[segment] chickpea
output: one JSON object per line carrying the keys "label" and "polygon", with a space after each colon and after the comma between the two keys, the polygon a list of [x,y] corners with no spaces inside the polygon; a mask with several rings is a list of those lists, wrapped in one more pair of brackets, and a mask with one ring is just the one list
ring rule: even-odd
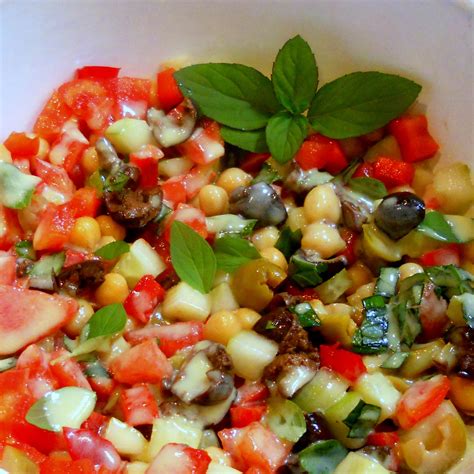
{"label": "chickpea", "polygon": [[373,276],[371,272],[368,267],[361,263],[358,262],[353,265],[347,270],[349,277],[352,281],[352,285],[346,292],[346,294],[350,295],[356,292],[356,291],[360,286],[370,282],[372,280]]}
{"label": "chickpea", "polygon": [[421,265],[414,263],[407,263],[405,264],[404,264],[399,267],[400,281],[412,276],[415,274],[419,273],[423,273],[423,268]]}
{"label": "chickpea", "polygon": [[274,226],[268,226],[263,228],[256,231],[252,236],[252,242],[257,249],[257,250],[261,251],[266,248],[270,248],[274,246],[278,240],[279,236],[279,230]]}
{"label": "chickpea", "polygon": [[228,209],[229,199],[226,191],[224,188],[214,185],[210,184],[205,186],[200,190],[199,195],[199,201],[200,207],[204,212],[208,216],[212,216],[226,213]]}
{"label": "chickpea", "polygon": [[109,216],[105,215],[100,215],[96,219],[100,227],[101,235],[104,236],[110,236],[117,240],[122,240],[125,238],[126,232],[125,228],[116,222]]}
{"label": "chickpea", "polygon": [[86,216],[78,218],[75,223],[70,235],[70,240],[71,244],[75,245],[91,250],[95,248],[101,237],[100,227],[96,219]]}
{"label": "chickpea", "polygon": [[249,330],[253,328],[257,321],[261,318],[260,314],[253,310],[249,308],[240,308],[234,311],[234,313],[237,317],[241,325],[243,330]]}
{"label": "chickpea", "polygon": [[301,243],[302,249],[310,249],[319,253],[324,258],[328,258],[345,248],[346,244],[339,234],[337,229],[326,224],[320,223],[312,223],[306,227],[303,233],[303,237]]}
{"label": "chickpea", "polygon": [[129,293],[129,291],[126,279],[121,274],[115,273],[110,273],[105,276],[105,280],[97,289],[95,293],[96,301],[100,306],[104,306],[115,303],[123,303]]}
{"label": "chickpea", "polygon": [[239,332],[240,332],[242,328],[238,317],[233,312],[225,310],[221,310],[211,315],[205,324],[203,334],[205,339],[207,339],[226,345],[231,338]]}
{"label": "chickpea", "polygon": [[94,313],[94,311],[90,303],[83,299],[77,300],[78,304],[78,309],[72,320],[71,319],[65,327],[64,326],[65,331],[69,336],[74,337],[79,336],[83,328],[87,323]]}
{"label": "chickpea", "polygon": [[336,194],[332,185],[330,184],[324,184],[315,187],[307,195],[304,202],[304,213],[307,220],[309,223],[325,220],[331,223],[337,223],[341,217],[341,206],[340,201]]}
{"label": "chickpea", "polygon": [[221,173],[217,182],[217,185],[225,189],[225,191],[229,194],[238,187],[243,186],[248,186],[252,180],[252,176],[247,173],[239,168],[228,168]]}
{"label": "chickpea", "polygon": [[288,264],[285,257],[282,252],[274,247],[268,247],[260,251],[261,256],[270,262],[281,268],[282,270],[286,271],[288,267]]}
{"label": "chickpea", "polygon": [[88,176],[98,170],[99,166],[99,160],[97,152],[95,147],[91,146],[85,150],[82,156],[81,161],[81,166],[86,175]]}
{"label": "chickpea", "polygon": [[299,229],[303,230],[307,224],[307,220],[305,216],[304,207],[298,207],[294,208],[288,210],[288,216],[286,224],[293,232]]}

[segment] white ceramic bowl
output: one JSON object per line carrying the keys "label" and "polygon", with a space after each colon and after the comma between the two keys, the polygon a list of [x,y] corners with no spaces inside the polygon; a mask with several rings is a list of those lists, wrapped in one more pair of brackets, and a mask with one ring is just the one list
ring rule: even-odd
{"label": "white ceramic bowl", "polygon": [[316,54],[322,83],[343,73],[372,69],[403,74],[420,82],[423,86],[420,102],[426,105],[433,133],[441,143],[443,159],[473,161],[474,88],[473,45],[473,0],[456,1],[440,0],[300,0],[273,1],[265,0],[218,1],[198,0],[190,1],[122,0],[0,0],[1,62],[0,81],[0,140],[4,139],[11,130],[21,131],[29,128],[44,102],[54,87],[71,77],[76,67],[89,64],[122,66],[125,74],[146,76],[155,72],[159,63],[183,55],[188,62],[216,60],[231,62],[244,62],[268,71],[279,47],[290,37],[298,33],[308,40]]}

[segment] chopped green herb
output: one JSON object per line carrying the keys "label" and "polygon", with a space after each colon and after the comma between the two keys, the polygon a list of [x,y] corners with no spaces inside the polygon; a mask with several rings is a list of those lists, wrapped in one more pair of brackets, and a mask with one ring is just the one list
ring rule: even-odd
{"label": "chopped green herb", "polygon": [[426,213],[424,220],[418,225],[417,230],[436,240],[448,243],[457,243],[460,241],[453,231],[453,230],[445,218],[444,215],[437,211],[433,211]]}
{"label": "chopped green herb", "polygon": [[275,245],[275,247],[283,253],[286,259],[289,259],[300,247],[302,237],[302,233],[300,229],[293,231],[288,227],[285,227],[281,232],[279,237]]}
{"label": "chopped green herb", "polygon": [[346,456],[348,451],[338,440],[325,440],[323,441],[317,441],[298,453],[299,463],[302,468],[309,474],[330,474],[334,472],[336,468]]}
{"label": "chopped green herb", "polygon": [[387,190],[384,184],[379,180],[373,178],[365,177],[360,177],[356,178],[351,178],[348,183],[349,187],[354,191],[367,196],[372,199],[381,199],[387,195]]}
{"label": "chopped green herb", "polygon": [[272,321],[268,321],[265,326],[265,329],[268,330],[276,329],[277,327]]}
{"label": "chopped green herb", "polygon": [[375,405],[367,404],[361,399],[358,404],[343,421],[349,429],[348,438],[365,438],[372,430],[380,418],[381,408]]}
{"label": "chopped green herb", "polygon": [[258,175],[253,179],[251,185],[260,182],[264,182],[268,184],[271,184],[276,181],[281,180],[281,176],[279,174],[269,163],[265,162],[262,167]]}
{"label": "chopped green herb", "polygon": [[316,327],[322,325],[316,313],[310,303],[306,302],[289,307],[289,310],[296,315],[300,324],[303,328],[307,328]]}
{"label": "chopped green herb", "polygon": [[120,171],[115,174],[109,175],[105,180],[103,187],[103,191],[119,192],[123,190],[127,184],[129,180],[129,176],[124,173]]}
{"label": "chopped green herb", "polygon": [[244,150],[257,153],[269,152],[266,140],[266,134],[264,128],[257,130],[251,130],[245,131],[222,126],[220,130],[221,135],[225,142],[238,147]]}
{"label": "chopped green herb", "polygon": [[33,247],[32,241],[28,240],[23,240],[15,244],[15,250],[18,257],[25,258],[32,260],[36,260],[36,253]]}

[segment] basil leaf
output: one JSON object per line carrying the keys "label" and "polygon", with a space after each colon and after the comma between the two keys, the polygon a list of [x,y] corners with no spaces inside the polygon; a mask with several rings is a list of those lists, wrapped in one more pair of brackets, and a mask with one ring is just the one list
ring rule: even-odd
{"label": "basil leaf", "polygon": [[415,100],[421,90],[421,86],[410,80],[394,75],[371,71],[369,72],[357,72],[343,76],[323,86],[316,94],[308,112],[308,118],[313,128],[326,136],[339,139],[363,135],[385,125],[391,120],[403,113]]}
{"label": "basil leaf", "polygon": [[244,131],[222,126],[220,130],[221,135],[225,142],[251,152],[261,153],[268,152],[268,146],[266,140],[265,130],[264,128],[256,130]]}
{"label": "basil leaf", "polygon": [[330,474],[334,472],[336,468],[346,456],[348,451],[339,441],[333,440],[325,440],[323,441],[317,441],[298,453],[299,463],[304,470],[309,474]]}
{"label": "basil leaf", "polygon": [[293,306],[289,307],[289,310],[296,315],[301,326],[304,328],[316,327],[322,325],[316,313],[310,303],[304,302]]}
{"label": "basil leaf", "polygon": [[207,64],[199,64],[183,68],[173,74],[183,95],[191,99],[198,107],[203,114],[229,127],[244,130],[254,130],[265,127],[270,117],[281,108],[274,95],[271,81],[258,71],[253,68],[238,64],[211,63]]}
{"label": "basil leaf", "polygon": [[431,211],[426,214],[422,222],[418,225],[417,230],[436,240],[448,243],[459,243],[459,240],[446,220],[443,214],[437,211]]}
{"label": "basil leaf", "polygon": [[367,196],[373,199],[381,199],[387,195],[387,190],[383,182],[379,180],[373,178],[365,177],[359,177],[350,179],[348,185],[353,191],[358,192]]}
{"label": "basil leaf", "polygon": [[106,260],[113,260],[123,254],[128,252],[130,248],[130,244],[123,241],[115,241],[109,243],[95,251],[94,254]]}
{"label": "basil leaf", "polygon": [[288,227],[285,227],[281,232],[279,237],[274,247],[282,252],[288,260],[300,247],[302,237],[302,233],[300,229],[293,231]]}
{"label": "basil leaf", "polygon": [[33,245],[31,241],[27,240],[22,240],[15,245],[15,250],[18,257],[25,258],[32,260],[36,260],[36,253],[33,247]]}
{"label": "basil leaf", "polygon": [[268,184],[271,184],[276,181],[281,180],[281,176],[279,174],[269,163],[265,162],[262,167],[258,175],[252,180],[251,184],[255,184],[259,182],[264,182]]}
{"label": "basil leaf", "polygon": [[468,272],[453,265],[447,265],[443,266],[435,266],[426,268],[425,272],[433,284],[434,283],[440,290],[442,295],[449,299],[454,296],[463,294],[464,293],[473,293],[474,291],[472,284],[474,277]]}
{"label": "basil leaf", "polygon": [[372,430],[380,418],[381,408],[375,405],[367,404],[361,399],[358,404],[343,421],[344,424],[349,427],[348,438],[365,438]]}
{"label": "basil leaf", "polygon": [[91,318],[88,323],[88,328],[87,339],[91,339],[103,336],[110,336],[122,331],[126,325],[127,315],[122,304],[118,303],[114,303],[100,308]]}
{"label": "basil leaf", "polygon": [[171,227],[171,232],[170,251],[172,264],[176,272],[181,279],[195,289],[203,293],[208,293],[212,287],[216,270],[216,258],[212,249],[205,239],[187,225],[178,221],[174,221]]}
{"label": "basil leaf", "polygon": [[308,108],[316,90],[318,78],[318,72],[315,58],[309,44],[300,36],[298,35],[287,41],[278,53],[273,66],[272,77],[273,87],[277,98],[282,105],[288,110],[296,114],[303,112]]}
{"label": "basil leaf", "polygon": [[227,272],[233,272],[241,266],[250,261],[261,257],[259,253],[253,245],[247,240],[238,236],[227,235],[216,239],[214,246],[216,261],[217,259],[217,268]]}
{"label": "basil leaf", "polygon": [[306,117],[299,115],[292,115],[290,112],[284,111],[275,115],[270,119],[266,128],[266,140],[273,158],[280,163],[285,163],[291,160],[297,152],[307,135],[308,123]]}

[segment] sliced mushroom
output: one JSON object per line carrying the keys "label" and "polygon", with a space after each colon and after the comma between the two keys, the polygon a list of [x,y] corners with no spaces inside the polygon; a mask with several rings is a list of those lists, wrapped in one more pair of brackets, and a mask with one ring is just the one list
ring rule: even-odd
{"label": "sliced mushroom", "polygon": [[101,137],[96,141],[95,146],[99,159],[99,168],[109,173],[114,174],[120,170],[124,163],[119,157],[115,149],[109,140],[104,137]]}

